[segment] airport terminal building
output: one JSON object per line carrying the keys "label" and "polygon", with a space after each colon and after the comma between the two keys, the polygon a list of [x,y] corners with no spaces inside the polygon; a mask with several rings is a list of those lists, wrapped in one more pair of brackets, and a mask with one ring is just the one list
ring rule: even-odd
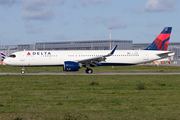
{"label": "airport terminal building", "polygon": [[[112,49],[115,45],[118,45],[117,50],[142,50],[146,48],[150,43],[134,43],[134,45],[132,40],[120,40],[114,39],[112,40],[95,40],[77,41],[70,41],[52,42],[39,42],[32,44],[13,45],[0,45],[0,51],[5,53],[8,56],[12,53],[14,52],[28,50],[108,50]],[[171,51],[175,52],[175,54],[173,58],[172,63],[180,63],[180,42],[170,42],[168,48],[169,51]]]}

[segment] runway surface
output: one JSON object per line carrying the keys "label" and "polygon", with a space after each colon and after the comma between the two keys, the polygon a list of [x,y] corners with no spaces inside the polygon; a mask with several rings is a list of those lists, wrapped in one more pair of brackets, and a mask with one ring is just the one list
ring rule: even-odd
{"label": "runway surface", "polygon": [[69,72],[65,73],[27,73],[23,74],[19,73],[0,73],[0,75],[180,75],[180,73],[94,73],[90,74],[82,73],[77,73],[73,72],[75,73]]}

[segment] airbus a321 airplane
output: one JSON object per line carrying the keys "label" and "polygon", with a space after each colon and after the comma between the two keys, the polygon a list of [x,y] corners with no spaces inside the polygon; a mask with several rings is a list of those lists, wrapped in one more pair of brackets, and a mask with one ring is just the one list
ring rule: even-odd
{"label": "airbus a321 airplane", "polygon": [[[93,73],[93,71],[90,67],[103,66],[113,66],[132,65],[139,64],[149,62],[160,59],[172,56],[175,54],[171,51],[167,51],[168,46],[171,33],[172,27],[165,27],[163,30],[153,42],[144,50],[116,50],[117,46],[117,44],[111,51],[109,50],[76,50],[56,51],[52,50],[44,51],[24,51],[16,52],[12,54],[4,59],[4,63],[7,65],[18,66],[26,67],[31,66],[63,66],[63,70],[66,71],[78,71],[81,67],[86,67],[86,73]],[[25,73],[24,69],[22,69],[22,73]]]}

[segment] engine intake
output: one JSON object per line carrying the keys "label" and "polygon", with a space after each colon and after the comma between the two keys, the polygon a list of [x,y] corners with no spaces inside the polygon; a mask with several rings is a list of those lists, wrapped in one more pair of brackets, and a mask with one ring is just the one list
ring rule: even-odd
{"label": "engine intake", "polygon": [[64,62],[64,66],[63,70],[66,71],[78,71],[79,67],[79,63],[77,62],[70,61],[66,61]]}

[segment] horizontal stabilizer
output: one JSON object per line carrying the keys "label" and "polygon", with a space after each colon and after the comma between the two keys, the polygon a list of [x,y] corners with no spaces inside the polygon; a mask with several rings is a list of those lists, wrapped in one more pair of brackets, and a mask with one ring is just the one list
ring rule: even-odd
{"label": "horizontal stabilizer", "polygon": [[164,58],[169,57],[174,55],[176,53],[169,51],[171,52],[157,54],[159,57]]}

